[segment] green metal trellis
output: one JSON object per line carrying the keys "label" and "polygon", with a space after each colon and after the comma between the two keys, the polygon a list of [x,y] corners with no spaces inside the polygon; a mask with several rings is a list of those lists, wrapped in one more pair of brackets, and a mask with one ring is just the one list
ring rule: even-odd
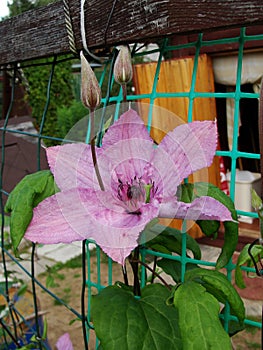
{"label": "green metal trellis", "polygon": [[[246,34],[246,28],[241,28],[239,37],[229,38],[207,41],[203,41],[201,33],[196,41],[182,45],[170,46],[168,39],[164,40],[159,52],[159,57],[157,65],[151,93],[140,95],[133,95],[127,96],[127,101],[134,101],[146,98],[150,98],[150,106],[152,106],[157,98],[166,98],[187,97],[189,102],[188,117],[188,122],[192,122],[193,108],[193,103],[196,98],[206,98],[210,97],[219,98],[233,98],[235,101],[234,118],[233,145],[231,150],[227,151],[217,150],[216,156],[230,157],[231,161],[230,196],[233,201],[235,197],[235,177],[237,166],[237,158],[244,157],[250,159],[260,159],[260,154],[243,152],[239,151],[238,146],[238,124],[239,106],[241,98],[248,98],[259,99],[259,93],[246,93],[241,91],[241,85],[242,63],[245,44],[252,40],[263,40],[263,34],[250,36]],[[195,86],[199,55],[202,48],[214,45],[221,45],[239,42],[235,92],[224,93],[218,92],[195,92]],[[193,48],[195,48],[194,64],[191,87],[188,92],[168,92],[170,93],[157,92],[157,83],[163,56],[165,53],[180,49]],[[206,266],[216,266],[213,262],[192,259],[187,256],[186,247],[186,236],[183,232],[182,251],[182,256],[173,256],[145,249],[141,251],[142,257],[151,256],[161,257],[181,262],[181,268],[182,280],[184,279],[185,265],[189,263]],[[95,287],[99,292],[105,286],[101,282],[101,271],[100,267],[101,261],[101,253],[98,246],[96,251],[97,275],[96,281],[93,281],[91,274],[92,269],[89,263],[90,259],[89,249],[87,249],[88,271],[87,281],[88,295],[88,311],[90,308],[90,298]],[[224,321],[225,329],[228,329],[229,322],[237,319],[231,315],[227,306],[224,315]],[[228,280],[232,281],[232,273],[235,268],[235,265],[231,260],[226,267]],[[112,261],[108,258],[108,285],[112,284],[113,279],[112,274]],[[245,319],[245,324],[260,328],[263,327],[261,323],[249,319]],[[253,211],[246,212],[238,210],[238,215],[243,215],[254,218],[259,216]],[[118,104],[122,102],[121,94],[116,97],[112,97],[109,101]],[[152,114],[152,108],[150,107],[148,117],[148,127],[151,128]],[[145,285],[145,274],[144,267],[142,267],[142,284]],[[255,268],[241,267],[246,271],[255,272]],[[147,51],[142,54],[152,53]],[[92,320],[88,317],[89,322]]]}

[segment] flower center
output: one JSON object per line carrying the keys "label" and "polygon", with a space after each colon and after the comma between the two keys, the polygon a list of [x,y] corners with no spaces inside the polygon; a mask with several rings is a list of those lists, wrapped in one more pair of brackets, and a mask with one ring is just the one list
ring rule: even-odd
{"label": "flower center", "polygon": [[124,183],[118,178],[118,197],[121,201],[125,203],[126,207],[127,207],[128,213],[138,215],[142,214],[140,208],[141,208],[142,204],[146,203],[150,203],[151,198],[153,197],[155,192],[154,187],[154,183],[146,184],[142,180],[135,177],[134,179],[129,182]]}

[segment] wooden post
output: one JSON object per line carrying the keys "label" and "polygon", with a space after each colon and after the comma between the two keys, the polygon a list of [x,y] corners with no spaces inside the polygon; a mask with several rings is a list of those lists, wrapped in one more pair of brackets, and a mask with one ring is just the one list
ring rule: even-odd
{"label": "wooden post", "polygon": [[[88,0],[85,5],[85,25],[88,48],[93,49],[109,47],[125,42],[129,43],[140,41],[154,41],[158,38],[182,34],[187,35],[199,32],[210,32],[234,27],[263,25],[262,0],[248,0],[244,1],[236,0],[162,0],[158,1],[152,0],[124,0],[120,1],[98,0]],[[68,15],[70,16],[77,50],[83,49],[80,30],[80,0],[61,0],[44,7],[29,11],[4,21],[0,22],[0,65],[28,60],[58,54],[64,54],[70,52],[68,34],[64,7],[69,9]]]}

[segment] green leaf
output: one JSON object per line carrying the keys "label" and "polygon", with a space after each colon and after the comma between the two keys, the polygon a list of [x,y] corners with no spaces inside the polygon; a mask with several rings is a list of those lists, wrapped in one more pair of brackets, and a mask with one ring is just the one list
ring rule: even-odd
{"label": "green leaf", "polygon": [[232,348],[229,336],[224,330],[219,319],[219,313],[220,307],[219,303],[211,294],[207,293],[205,288],[203,286],[192,281],[181,284],[175,291],[174,296],[174,305],[178,311],[179,317],[179,327],[181,332],[184,349],[191,350],[201,349],[204,350],[208,349],[219,350],[231,350]]}
{"label": "green leaf", "polygon": [[230,282],[225,275],[216,270],[197,268],[186,272],[185,277],[185,281],[193,281],[201,283],[206,289],[210,293],[220,302],[226,304],[224,303],[228,302],[234,315],[236,315],[241,324],[244,320],[245,316],[245,310],[243,302],[236,290]]}
{"label": "green leaf", "polygon": [[2,304],[2,306],[0,303],[0,313],[7,308],[6,304]]}
{"label": "green leaf", "polygon": [[75,318],[71,320],[70,319],[69,325],[71,325],[75,323],[76,321],[80,321],[82,320],[78,317]]}
{"label": "green leaf", "polygon": [[196,223],[198,224],[204,234],[209,237],[212,236],[215,238],[217,237],[217,234],[220,227],[220,222],[215,220],[197,220]]}
{"label": "green leaf", "polygon": [[220,269],[227,265],[233,254],[236,248],[238,241],[238,223],[237,219],[238,219],[236,210],[233,202],[229,196],[227,195],[217,187],[211,184],[207,184],[201,183],[197,183],[199,184],[195,184],[195,191],[198,196],[207,194],[209,196],[217,200],[223,204],[231,213],[233,221],[223,221],[224,229],[224,243],[220,254],[217,260],[216,267],[218,269]]}
{"label": "green leaf", "polygon": [[28,285],[25,283],[21,285],[21,286],[18,290],[16,294],[19,296],[21,296],[27,291]]}
{"label": "green leaf", "polygon": [[167,350],[182,349],[181,337],[178,327],[178,321],[177,312],[173,306],[167,306],[166,301],[170,295],[169,291],[163,286],[159,284],[151,284],[142,289],[142,296],[137,300],[132,293],[117,286],[110,286],[105,288],[97,295],[92,297],[91,304],[91,315],[95,329],[96,334],[99,339],[104,350],[114,350],[118,349],[125,350],[132,350],[136,349],[145,350]]}
{"label": "green leaf", "polygon": [[23,350],[36,349],[36,343],[32,344],[33,343],[29,344],[28,344],[24,346],[23,346],[20,348],[18,349]]}
{"label": "green leaf", "polygon": [[[157,250],[163,253],[176,253],[180,255],[182,254],[182,244],[183,234],[179,230],[169,227],[164,226],[159,224],[156,224],[148,228],[143,231],[143,237],[144,241],[147,237],[147,240],[152,237],[154,238],[146,242],[147,247]],[[201,259],[201,251],[199,246],[195,239],[190,236],[191,235],[186,234],[186,248],[192,252],[195,259]]]}
{"label": "green leaf", "polygon": [[50,288],[55,287],[57,286],[55,282],[54,277],[50,274],[48,274],[46,278],[46,288]]}
{"label": "green leaf", "polygon": [[25,176],[16,186],[9,196],[8,200],[5,207],[5,212],[11,213],[10,222],[10,232],[13,248],[16,256],[18,256],[18,247],[33,216],[33,208],[46,198],[58,192],[58,189],[54,181],[53,176],[49,170],[43,170],[30,175]]}
{"label": "green leaf", "polygon": [[[189,201],[202,196],[208,196],[213,198],[217,200],[225,206],[231,213],[232,217],[234,221],[227,221],[223,222],[225,232],[224,237],[224,242],[221,253],[218,258],[216,265],[217,269],[223,268],[229,261],[233,254],[235,250],[236,246],[238,242],[238,230],[237,213],[233,201],[222,191],[218,187],[209,183],[199,182],[192,184],[184,184],[180,186],[177,194],[181,200],[188,203]],[[214,220],[198,220],[197,223],[200,227],[205,235],[210,236],[215,235],[219,227],[219,222]]]}
{"label": "green leaf", "polygon": [[[171,276],[176,283],[180,283],[181,281],[181,264],[179,261],[175,261],[170,259],[165,258],[161,258],[163,259],[157,261],[157,265],[161,268],[162,268],[165,273]],[[186,267],[186,271],[187,271],[194,268],[195,270],[197,267],[195,264],[187,263]]]}
{"label": "green leaf", "polygon": [[[242,250],[239,255],[238,258],[236,265],[235,274],[235,281],[236,285],[240,288],[245,288],[246,286],[243,277],[241,266],[246,264],[248,265],[252,265],[253,263],[248,251],[250,244],[247,244]],[[254,245],[251,250],[251,253],[254,258],[257,263],[259,258],[259,257],[263,258],[263,247],[260,245]]]}
{"label": "green leaf", "polygon": [[235,222],[226,221],[223,223],[225,232],[224,233],[224,243],[220,254],[218,258],[216,263],[216,267],[218,270],[226,266],[230,260],[236,248],[238,241],[238,224],[239,223]]}
{"label": "green leaf", "polygon": [[186,203],[191,203],[196,197],[195,193],[194,192],[194,184],[190,183],[185,183],[178,186],[176,195],[179,200]]}

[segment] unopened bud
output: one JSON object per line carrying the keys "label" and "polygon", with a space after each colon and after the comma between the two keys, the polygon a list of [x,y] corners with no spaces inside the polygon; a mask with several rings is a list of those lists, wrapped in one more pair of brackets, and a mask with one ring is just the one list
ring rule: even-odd
{"label": "unopened bud", "polygon": [[93,71],[85,57],[82,51],[81,51],[80,55],[81,61],[81,96],[82,102],[85,106],[91,110],[93,110],[100,105],[101,99],[101,90],[99,84],[95,75]]}
{"label": "unopened bud", "polygon": [[262,211],[262,201],[258,194],[256,192],[252,187],[251,190],[251,202],[252,206],[257,212]]}
{"label": "unopened bud", "polygon": [[126,84],[131,80],[133,75],[131,57],[130,51],[128,46],[121,46],[114,67],[114,75],[115,81],[121,85]]}

